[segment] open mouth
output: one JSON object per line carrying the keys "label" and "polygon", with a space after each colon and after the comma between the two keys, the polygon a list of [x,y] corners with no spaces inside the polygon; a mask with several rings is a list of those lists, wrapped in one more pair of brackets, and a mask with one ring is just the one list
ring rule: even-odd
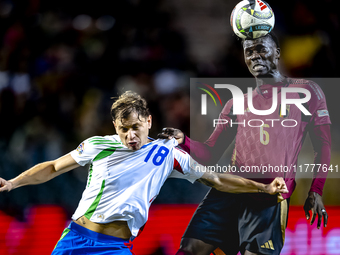
{"label": "open mouth", "polygon": [[257,71],[261,70],[265,68],[265,66],[260,64],[256,64],[253,66],[253,70]]}
{"label": "open mouth", "polygon": [[127,144],[131,147],[136,147],[137,146],[137,142],[130,142]]}

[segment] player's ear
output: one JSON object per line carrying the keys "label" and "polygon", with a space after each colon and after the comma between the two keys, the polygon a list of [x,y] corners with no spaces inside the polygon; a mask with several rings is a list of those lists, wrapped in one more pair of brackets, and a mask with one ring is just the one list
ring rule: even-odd
{"label": "player's ear", "polygon": [[148,127],[150,129],[151,129],[152,123],[152,117],[150,114],[147,119]]}
{"label": "player's ear", "polygon": [[275,58],[279,60],[280,59],[280,55],[281,49],[280,48],[276,48],[275,53]]}

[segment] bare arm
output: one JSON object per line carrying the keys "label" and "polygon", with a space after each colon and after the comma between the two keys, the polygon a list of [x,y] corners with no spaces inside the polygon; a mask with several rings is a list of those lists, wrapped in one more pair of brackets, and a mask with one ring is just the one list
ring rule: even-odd
{"label": "bare arm", "polygon": [[22,186],[38,184],[46,182],[52,179],[61,174],[71,170],[79,166],[77,162],[76,162],[69,153],[53,161],[49,161],[38,164],[14,178],[8,181],[4,180],[5,179],[0,178],[0,192],[6,191],[10,191],[14,189]]}
{"label": "bare arm", "polygon": [[223,192],[236,193],[266,193],[272,195],[279,193],[288,193],[286,185],[282,178],[276,178],[269,184],[265,184],[233,175],[224,173],[206,172],[198,181],[206,185],[214,188],[218,190]]}
{"label": "bare arm", "polygon": [[[177,154],[175,152],[174,169],[181,173],[185,175],[187,179],[193,182],[194,180],[223,192],[236,193],[266,193],[272,195],[280,193],[289,193],[285,182],[282,178],[276,178],[269,184],[264,184],[232,174],[224,173],[220,173],[213,171],[206,167],[200,164],[196,161],[188,154],[184,152],[179,153],[180,150],[174,150]],[[177,176],[171,176],[173,177],[182,178]]]}

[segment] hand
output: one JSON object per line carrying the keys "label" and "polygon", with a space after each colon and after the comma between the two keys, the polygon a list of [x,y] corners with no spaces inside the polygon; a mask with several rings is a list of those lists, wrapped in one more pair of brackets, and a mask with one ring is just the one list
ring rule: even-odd
{"label": "hand", "polygon": [[269,195],[274,195],[280,193],[287,193],[289,192],[287,188],[286,184],[283,178],[281,177],[276,177],[270,184],[266,185],[266,190],[265,188],[266,193],[271,194]]}
{"label": "hand", "polygon": [[165,127],[167,128],[163,128],[162,133],[159,133],[157,137],[161,139],[170,139],[175,138],[177,140],[178,144],[182,144],[184,141],[184,134],[181,130],[169,127]]}
{"label": "hand", "polygon": [[7,181],[4,179],[0,178],[0,192],[2,192],[7,191],[7,192],[11,191],[13,187],[13,183],[9,181]]}
{"label": "hand", "polygon": [[322,218],[324,219],[324,227],[328,226],[327,225],[328,219],[328,215],[325,209],[324,205],[322,201],[322,198],[318,193],[314,192],[309,192],[309,194],[305,202],[304,207],[305,215],[307,220],[311,219],[310,218],[310,214],[309,212],[311,209],[312,213],[312,218],[310,222],[311,226],[313,224],[316,218],[316,215],[318,215],[318,219],[317,228],[320,229]]}

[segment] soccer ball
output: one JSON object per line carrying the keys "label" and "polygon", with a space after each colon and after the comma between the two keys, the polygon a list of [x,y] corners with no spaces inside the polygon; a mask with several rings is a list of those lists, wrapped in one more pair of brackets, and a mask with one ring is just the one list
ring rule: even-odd
{"label": "soccer ball", "polygon": [[235,34],[239,37],[243,39],[255,39],[264,36],[272,30],[274,26],[275,20],[274,14],[271,8],[265,1],[259,0],[243,0],[236,5],[232,12],[230,20],[232,28]]}

